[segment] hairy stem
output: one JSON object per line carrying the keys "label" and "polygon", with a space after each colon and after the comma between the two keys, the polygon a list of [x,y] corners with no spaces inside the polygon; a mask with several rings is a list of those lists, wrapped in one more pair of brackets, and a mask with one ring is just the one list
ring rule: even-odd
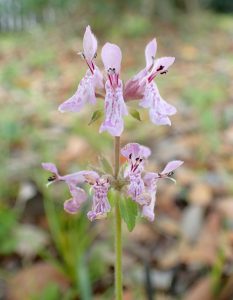
{"label": "hairy stem", "polygon": [[[115,300],[121,300],[123,299],[122,290],[122,237],[121,220],[121,216],[119,204],[119,198],[116,198],[115,201]],[[115,137],[115,157],[114,172],[114,176],[116,180],[118,176],[120,163],[119,159],[120,155],[120,137]]]}

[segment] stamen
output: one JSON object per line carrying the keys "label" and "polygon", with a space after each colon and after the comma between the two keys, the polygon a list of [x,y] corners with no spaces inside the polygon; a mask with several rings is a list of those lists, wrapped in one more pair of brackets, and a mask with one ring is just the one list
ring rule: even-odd
{"label": "stamen", "polygon": [[130,160],[132,157],[132,153],[130,153],[129,158]]}
{"label": "stamen", "polygon": [[56,175],[55,174],[53,175],[48,178],[48,182],[51,182],[55,180],[56,179]]}
{"label": "stamen", "polygon": [[159,74],[165,74],[169,71],[167,70],[164,71]]}
{"label": "stamen", "polygon": [[164,66],[160,65],[158,69],[157,70],[158,72],[163,70],[164,68]]}
{"label": "stamen", "polygon": [[172,171],[166,174],[169,178],[170,177],[174,175],[174,172]]}

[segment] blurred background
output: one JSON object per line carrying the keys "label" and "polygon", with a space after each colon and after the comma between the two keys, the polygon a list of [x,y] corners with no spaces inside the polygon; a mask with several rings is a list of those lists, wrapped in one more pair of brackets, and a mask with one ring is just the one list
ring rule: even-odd
{"label": "blurred background", "polygon": [[[111,219],[90,223],[85,216],[91,202],[76,216],[67,215],[63,210],[63,201],[70,196],[64,184],[52,185],[48,190],[45,186],[48,175],[40,166],[42,161],[55,162],[62,174],[86,168],[97,161],[102,154],[112,161],[112,138],[107,134],[97,134],[101,120],[87,126],[95,107],[89,106],[80,114],[62,114],[57,111],[58,105],[73,94],[86,69],[85,64],[76,53],[82,49],[82,39],[85,27],[90,24],[99,41],[97,64],[102,69],[99,52],[106,41],[117,43],[123,51],[122,78],[125,80],[144,67],[144,47],[153,37],[157,37],[158,47],[157,56],[176,56],[176,61],[167,74],[156,81],[163,97],[177,108],[178,112],[172,119],[173,127],[155,126],[149,122],[147,111],[140,110],[142,123],[128,116],[122,142],[140,142],[152,148],[153,155],[147,166],[148,170],[161,170],[169,160],[180,159],[186,162],[176,173],[177,185],[164,181],[158,191],[156,218],[153,223],[139,219],[133,232],[129,233],[124,224],[124,300],[151,299],[224,300],[233,299],[233,92],[232,86],[233,72],[233,0],[111,0],[87,1],[37,0],[0,0],[0,170],[0,299],[19,300],[100,299],[113,300],[113,265],[114,261],[112,223]],[[99,101],[98,106],[102,106],[104,102]]]}

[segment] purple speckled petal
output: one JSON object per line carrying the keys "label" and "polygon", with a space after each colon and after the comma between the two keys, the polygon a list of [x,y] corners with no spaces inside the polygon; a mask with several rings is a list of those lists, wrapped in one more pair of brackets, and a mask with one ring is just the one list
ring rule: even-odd
{"label": "purple speckled petal", "polygon": [[148,193],[144,191],[139,195],[138,196],[136,200],[136,202],[142,206],[147,205],[149,205],[151,202],[151,197],[150,193]]}
{"label": "purple speckled petal", "polygon": [[127,108],[124,101],[122,88],[123,86],[121,81],[119,79],[118,87],[114,88],[113,89],[108,79],[105,86],[106,90],[105,103],[105,120],[102,124],[100,128],[100,132],[107,131],[113,136],[119,136],[122,134],[124,127],[123,116],[128,114]]}
{"label": "purple speckled petal", "polygon": [[156,188],[155,191],[154,191],[150,193],[151,199],[151,201],[149,205],[144,205],[142,209],[142,216],[147,218],[150,222],[153,222],[154,221],[154,217],[155,217],[154,211],[156,200]]}
{"label": "purple speckled petal", "polygon": [[94,190],[93,198],[93,202],[91,211],[88,212],[87,217],[92,221],[96,219],[100,219],[106,217],[107,213],[110,211],[111,207],[108,200],[107,196],[110,185],[107,179],[103,178],[99,178],[93,186],[93,192]]}
{"label": "purple speckled petal", "polygon": [[169,104],[161,97],[158,89],[156,84],[152,81],[153,82],[148,83],[146,87],[144,96],[142,100],[140,101],[139,105],[145,108],[149,108],[149,112],[150,118],[153,123],[157,125],[171,125],[171,122],[168,116],[174,115],[176,112],[176,108],[173,106]]}
{"label": "purple speckled petal", "polygon": [[85,76],[80,82],[78,86],[77,90],[74,95],[59,106],[58,110],[61,112],[79,112],[84,106],[87,102],[94,104],[96,103],[95,91],[95,87],[93,81],[93,77],[92,73],[88,70]]}

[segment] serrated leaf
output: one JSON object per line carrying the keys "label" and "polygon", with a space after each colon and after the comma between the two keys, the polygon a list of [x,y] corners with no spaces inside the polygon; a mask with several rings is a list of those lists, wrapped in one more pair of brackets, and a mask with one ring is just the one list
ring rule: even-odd
{"label": "serrated leaf", "polygon": [[141,117],[139,112],[135,109],[130,111],[130,115],[134,118],[139,121],[141,121]]}
{"label": "serrated leaf", "polygon": [[113,170],[111,165],[106,158],[102,157],[101,158],[100,156],[99,161],[101,165],[101,166],[105,172],[112,175],[113,174]]}
{"label": "serrated leaf", "polygon": [[120,209],[122,218],[126,224],[130,233],[134,228],[136,223],[136,219],[138,212],[138,208],[136,202],[134,201],[130,198],[122,198],[119,202]]}
{"label": "serrated leaf", "polygon": [[100,116],[101,118],[103,114],[103,110],[97,110],[95,111],[94,111],[90,121],[88,124],[89,125],[90,125],[100,118]]}

